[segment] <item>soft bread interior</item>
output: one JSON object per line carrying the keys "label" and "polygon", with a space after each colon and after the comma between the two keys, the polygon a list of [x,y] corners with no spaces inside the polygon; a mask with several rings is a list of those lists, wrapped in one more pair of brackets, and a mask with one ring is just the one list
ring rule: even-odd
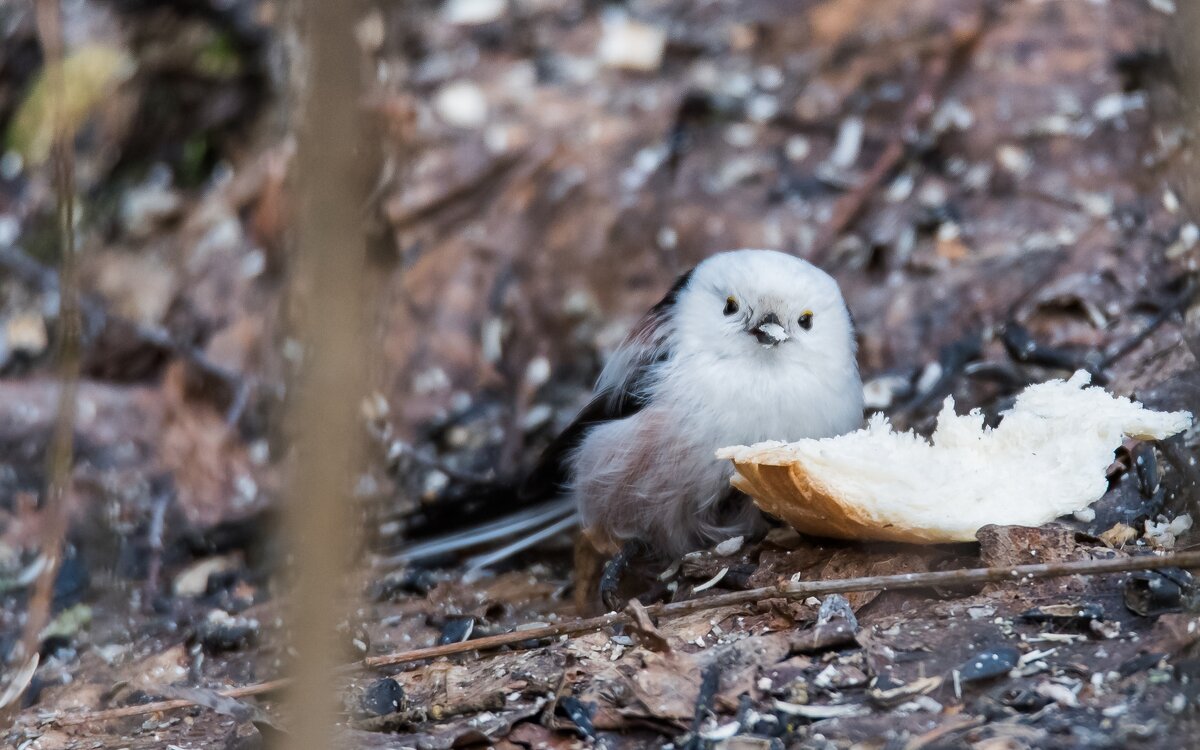
{"label": "soft bread interior", "polygon": [[753,498],[759,507],[805,533],[841,538],[920,542],[973,541],[977,530],[987,524],[1036,526],[1084,508],[1101,497],[1107,489],[1105,471],[1125,436],[1160,440],[1188,429],[1192,420],[1188,412],[1157,412],[1097,387],[1088,387],[1089,374],[1078,371],[1069,381],[1055,380],[1027,387],[995,429],[984,427],[982,413],[956,414],[952,397],[945,400],[931,441],[912,433],[896,433],[886,418],[876,414],[864,429],[832,438],[726,447],[716,454],[735,463],[733,485]]}

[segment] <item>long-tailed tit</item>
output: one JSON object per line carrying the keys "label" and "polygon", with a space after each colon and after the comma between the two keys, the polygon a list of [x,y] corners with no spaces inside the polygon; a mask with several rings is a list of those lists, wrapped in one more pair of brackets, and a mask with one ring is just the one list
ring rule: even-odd
{"label": "long-tailed tit", "polygon": [[596,384],[592,400],[549,447],[520,490],[526,500],[553,500],[497,522],[413,547],[398,558],[413,561],[499,539],[520,537],[501,549],[472,559],[469,574],[580,523],[599,549],[611,552],[627,541],[640,540],[663,557],[672,557],[738,535],[752,535],[766,528],[764,518],[751,502],[730,486],[731,465],[714,457],[718,447],[762,441],[828,437],[854,430],[862,423],[863,397],[851,319],[835,279],[804,260],[771,250],[738,250],[713,255],[679,278],[666,296],[647,313],[609,359]]}
{"label": "long-tailed tit", "polygon": [[737,250],[712,256],[678,279],[668,294],[643,317],[602,370],[591,402],[551,446],[524,487],[529,494],[560,491],[570,497],[583,526],[598,548],[612,550],[627,540],[639,540],[668,557],[737,535],[751,535],[764,529],[764,520],[756,507],[730,487],[731,465],[714,457],[718,447],[769,440],[830,437],[856,429],[862,423],[863,397],[851,318],[836,282],[828,274],[793,256],[770,250]]}

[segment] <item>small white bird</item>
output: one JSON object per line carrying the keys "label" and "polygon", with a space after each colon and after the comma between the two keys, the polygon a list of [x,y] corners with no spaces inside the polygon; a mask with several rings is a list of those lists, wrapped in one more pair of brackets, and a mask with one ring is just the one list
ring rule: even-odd
{"label": "small white bird", "polygon": [[[730,486],[732,464],[714,457],[718,448],[772,439],[790,441],[839,435],[862,426],[863,398],[851,318],[835,280],[808,262],[774,250],[738,250],[713,255],[679,278],[664,298],[647,313],[609,359],[596,384],[591,402],[549,447],[520,490],[525,498],[558,498],[555,502],[485,528],[457,536],[458,541],[475,543],[519,532],[528,535],[504,549],[473,559],[471,569],[479,569],[579,522],[599,549],[610,552],[635,539],[667,559],[738,535],[752,535],[765,529],[765,519],[752,503]],[[451,539],[408,552],[446,552]]]}
{"label": "small white bird", "polygon": [[773,250],[738,250],[712,256],[681,277],[664,299],[648,312],[612,356],[599,377],[592,401],[548,451],[526,490],[549,480],[562,486],[578,510],[583,527],[600,549],[611,550],[628,540],[640,540],[669,558],[737,535],[751,535],[764,529],[764,520],[753,504],[730,487],[731,464],[714,457],[718,448],[772,439],[789,441],[838,435],[862,426],[863,396],[851,319],[835,279],[804,260]]}

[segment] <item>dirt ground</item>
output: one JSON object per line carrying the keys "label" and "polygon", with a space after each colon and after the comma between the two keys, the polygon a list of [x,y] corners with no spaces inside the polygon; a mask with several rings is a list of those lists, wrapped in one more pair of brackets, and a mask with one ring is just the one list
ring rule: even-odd
{"label": "dirt ground", "polygon": [[[375,79],[366,106],[379,121],[380,177],[368,209],[378,342],[364,419],[373,451],[345,520],[366,529],[343,625],[346,662],[575,617],[572,541],[564,536],[468,583],[454,561],[421,570],[387,564],[406,539],[450,529],[498,509],[469,505],[482,486],[516,478],[583,404],[604,357],[680,272],[714,252],[739,247],[783,247],[835,274],[854,315],[871,409],[925,432],[945,395],[994,419],[1024,385],[1086,368],[1110,389],[1157,408],[1200,412],[1200,236],[1193,132],[1200,54],[1189,46],[1200,12],[1183,0],[830,0],[695,2],[680,0],[427,0],[376,3],[355,31]],[[77,148],[81,241],[88,299],[69,543],[38,668],[4,742],[20,748],[246,748],[287,743],[287,716],[276,692],[222,703],[213,691],[277,679],[288,667],[287,557],[276,539],[287,456],[279,419],[297,350],[290,330],[287,182],[295,148],[285,61],[294,44],[285,5],[271,0],[85,0],[68,6],[66,40],[87,76]],[[1177,748],[1200,730],[1197,592],[1185,570],[728,606],[659,622],[656,634],[628,628],[342,676],[344,748],[556,747],[823,748]],[[41,58],[30,8],[0,7],[0,123],[8,136],[0,170],[0,642],[7,685],[28,592],[47,444],[56,414],[51,354],[58,330],[53,186],[30,126]],[[924,547],[816,541],[780,530],[731,554],[696,552],[668,579],[675,600],[777,583],[1030,562],[1099,559],[1194,545],[1200,438],[1194,431],[1157,446],[1127,442],[1109,470],[1110,488],[1089,520],[1070,517],[1042,529],[994,528],[976,544]],[[206,705],[92,721],[79,716],[176,697]]]}

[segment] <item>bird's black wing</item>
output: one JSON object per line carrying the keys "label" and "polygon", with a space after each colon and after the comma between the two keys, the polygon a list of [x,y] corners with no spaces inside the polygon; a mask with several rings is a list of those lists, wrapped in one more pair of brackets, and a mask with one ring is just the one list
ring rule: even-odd
{"label": "bird's black wing", "polygon": [[665,296],[647,312],[614,354],[614,359],[621,358],[624,369],[614,386],[598,388],[591,400],[568,426],[547,446],[537,464],[520,485],[519,496],[523,502],[546,500],[560,495],[568,480],[569,459],[572,452],[579,446],[588,430],[600,424],[629,417],[642,409],[649,400],[648,384],[653,366],[670,357],[668,338],[669,325],[677,299],[693,274],[689,271],[679,277]]}

